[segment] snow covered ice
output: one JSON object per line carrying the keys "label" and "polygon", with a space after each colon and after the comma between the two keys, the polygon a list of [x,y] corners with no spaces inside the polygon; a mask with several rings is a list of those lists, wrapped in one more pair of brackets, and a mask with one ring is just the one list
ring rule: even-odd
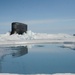
{"label": "snow covered ice", "polygon": [[26,31],[28,32],[23,34],[24,35],[19,35],[16,33],[12,35],[11,36],[9,32],[8,32],[5,34],[0,34],[0,47],[1,47],[5,46],[3,47],[8,46],[10,47],[11,46],[27,46],[29,48],[36,44],[60,44],[60,47],[65,48],[69,48],[73,50],[75,50],[75,36],[68,34],[64,34],[58,33],[60,34],[54,34],[40,33],[35,33],[29,30],[30,31]]}
{"label": "snow covered ice", "polygon": [[75,75],[75,74],[71,73],[62,73],[50,74],[15,74],[5,73],[1,73],[0,75]]}
{"label": "snow covered ice", "polygon": [[67,34],[54,34],[40,33],[35,33],[31,31],[27,31],[27,33],[22,34],[24,35],[19,35],[15,33],[16,34],[10,35],[10,33],[8,32],[5,34],[0,34],[0,45],[2,45],[5,44],[3,45],[10,44],[24,44],[37,43],[60,43],[71,42],[75,42],[75,36],[74,36]]}

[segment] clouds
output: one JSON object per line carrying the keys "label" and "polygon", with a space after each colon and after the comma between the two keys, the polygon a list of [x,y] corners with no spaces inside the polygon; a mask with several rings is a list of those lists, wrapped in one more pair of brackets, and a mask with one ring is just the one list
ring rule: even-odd
{"label": "clouds", "polygon": [[[57,23],[64,22],[62,23],[67,22],[73,22],[71,21],[75,22],[75,19],[40,19],[36,20],[32,20],[22,21],[18,21],[17,19],[17,22],[22,22],[30,25],[35,24],[46,24]],[[12,22],[6,22],[0,23],[0,25],[9,25],[13,22],[11,21]],[[12,21],[14,22],[16,21]]]}
{"label": "clouds", "polygon": [[26,23],[31,24],[45,24],[57,22],[57,20],[55,19],[44,19],[42,20],[35,20],[25,21]]}
{"label": "clouds", "polygon": [[70,22],[68,21],[72,22],[70,21],[75,21],[75,19],[43,19],[39,20],[35,20],[25,21],[26,22],[22,21],[25,23],[30,24],[49,24],[53,23],[66,22]]}

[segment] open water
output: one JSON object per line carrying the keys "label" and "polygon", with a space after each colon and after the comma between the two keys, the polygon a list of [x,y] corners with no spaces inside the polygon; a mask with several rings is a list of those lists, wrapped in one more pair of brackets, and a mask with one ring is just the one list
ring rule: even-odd
{"label": "open water", "polygon": [[62,73],[75,73],[75,48],[65,47],[61,44],[30,44],[32,45],[22,46],[8,46],[10,47],[6,46],[0,47],[0,73],[9,73],[24,74],[47,74]]}

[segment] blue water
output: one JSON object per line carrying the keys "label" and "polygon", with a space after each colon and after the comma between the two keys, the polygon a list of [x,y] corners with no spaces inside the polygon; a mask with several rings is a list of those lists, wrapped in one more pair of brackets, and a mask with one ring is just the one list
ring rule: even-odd
{"label": "blue water", "polygon": [[[29,48],[29,46],[25,46],[11,47],[0,47],[0,71],[2,73],[11,73],[26,74],[40,74],[38,73],[43,74],[41,73],[45,74],[60,73],[75,73],[75,50],[74,50],[67,48],[63,48],[59,47],[62,45],[58,44],[43,44],[39,45],[41,44],[36,45],[38,44],[34,45],[34,47],[32,44],[32,48]],[[3,53],[1,56],[1,52]],[[2,52],[3,51],[5,52]]]}

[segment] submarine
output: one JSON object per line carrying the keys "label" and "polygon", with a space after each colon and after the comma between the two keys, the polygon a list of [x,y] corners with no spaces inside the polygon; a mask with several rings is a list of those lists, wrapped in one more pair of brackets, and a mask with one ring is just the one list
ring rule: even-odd
{"label": "submarine", "polygon": [[27,33],[28,28],[27,24],[22,23],[18,22],[12,22],[11,26],[11,30],[10,35],[14,35],[12,34],[16,33],[20,35],[23,35],[23,33]]}

